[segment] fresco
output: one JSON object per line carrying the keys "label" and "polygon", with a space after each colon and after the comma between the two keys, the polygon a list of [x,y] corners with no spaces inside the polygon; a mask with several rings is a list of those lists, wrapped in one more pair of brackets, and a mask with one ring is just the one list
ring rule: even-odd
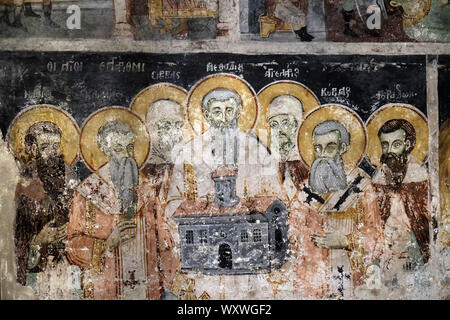
{"label": "fresco", "polygon": [[[176,0],[97,0],[93,1],[83,0],[72,1],[58,0],[26,0],[19,1],[1,0],[0,4],[1,26],[0,37],[75,39],[106,39],[123,38],[133,40],[186,40],[213,39],[218,35],[226,35],[228,28],[219,17],[219,0],[182,1]],[[221,7],[227,7],[226,1]]]}
{"label": "fresco", "polygon": [[[428,138],[426,64],[425,56],[347,56],[190,54],[186,55],[65,53],[10,52],[2,56],[1,116],[0,126],[20,173],[15,189],[15,223],[9,232],[15,237],[16,283],[31,290],[38,299],[311,299],[432,298],[435,283],[429,269],[432,261],[442,258],[434,253],[435,242],[430,236],[431,213],[428,198]],[[67,71],[68,60],[84,67]],[[174,64],[183,56],[184,64]]]}
{"label": "fresco", "polygon": [[280,41],[298,41],[302,42],[317,41],[352,42],[449,42],[448,26],[450,17],[450,8],[447,0],[404,0],[400,1],[382,0],[327,0],[323,1],[265,0],[256,1],[240,1],[241,40]]}
{"label": "fresco", "polygon": [[[439,122],[440,126],[439,141],[439,149],[440,203],[442,215],[441,221],[442,231],[440,240],[443,248],[442,253],[445,258],[443,267],[444,277],[444,282],[447,288],[450,283],[450,256],[449,252],[450,240],[450,231],[449,227],[450,217],[450,192],[448,178],[449,180],[449,127],[450,121],[449,106],[450,98],[448,90],[450,83],[450,56],[443,56],[438,59],[439,65],[439,75],[438,79],[439,97]],[[448,296],[448,291],[445,295]]]}

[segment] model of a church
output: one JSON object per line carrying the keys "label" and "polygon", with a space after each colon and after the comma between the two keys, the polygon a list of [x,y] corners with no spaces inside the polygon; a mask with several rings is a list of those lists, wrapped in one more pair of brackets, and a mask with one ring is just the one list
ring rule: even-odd
{"label": "model of a church", "polygon": [[178,225],[181,249],[181,268],[183,272],[193,271],[211,275],[236,274],[252,274],[260,272],[269,272],[280,267],[285,262],[288,246],[286,218],[288,211],[283,202],[274,197],[254,197],[250,199],[240,199],[236,194],[236,186],[237,170],[231,166],[223,166],[215,170],[211,175],[215,185],[215,198],[210,200],[204,199],[186,200],[180,205],[175,213],[174,218]]}

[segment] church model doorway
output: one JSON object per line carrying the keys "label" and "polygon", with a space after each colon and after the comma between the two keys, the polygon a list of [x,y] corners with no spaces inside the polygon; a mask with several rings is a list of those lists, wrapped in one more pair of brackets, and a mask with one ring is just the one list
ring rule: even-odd
{"label": "church model doorway", "polygon": [[219,267],[223,269],[232,269],[232,252],[231,248],[228,244],[222,243],[219,247]]}

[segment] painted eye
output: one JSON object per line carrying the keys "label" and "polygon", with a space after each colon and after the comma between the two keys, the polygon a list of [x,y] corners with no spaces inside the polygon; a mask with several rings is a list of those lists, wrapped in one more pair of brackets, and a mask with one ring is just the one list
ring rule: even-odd
{"label": "painted eye", "polygon": [[396,143],[395,142],[393,146],[395,147],[393,148],[401,148],[403,144],[401,142],[397,142]]}
{"label": "painted eye", "polygon": [[274,121],[270,123],[270,127],[273,128],[277,128],[278,127],[278,123],[275,121]]}
{"label": "painted eye", "polygon": [[284,126],[287,126],[289,124],[287,119],[285,119],[282,121],[282,125]]}
{"label": "painted eye", "polygon": [[314,149],[316,153],[320,153],[322,151],[322,147],[318,145],[314,146]]}

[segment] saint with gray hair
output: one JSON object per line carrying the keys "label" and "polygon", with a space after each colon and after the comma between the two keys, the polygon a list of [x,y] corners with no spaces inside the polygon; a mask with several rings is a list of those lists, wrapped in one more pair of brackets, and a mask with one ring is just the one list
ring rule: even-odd
{"label": "saint with gray hair", "polygon": [[136,139],[136,135],[127,123],[116,121],[108,121],[98,130],[97,142],[100,149],[109,159],[110,170],[111,179],[119,195],[122,206],[122,212],[128,217],[132,217],[136,211],[137,197],[135,189],[139,182],[139,173],[137,164],[134,158],[134,143]]}
{"label": "saint with gray hair", "polygon": [[347,128],[341,122],[334,120],[328,120],[317,125],[313,131],[313,143],[315,160],[312,165],[309,181],[312,191],[321,194],[344,189],[347,187],[347,179],[342,158],[342,155],[347,151],[350,144],[350,134]]}
{"label": "saint with gray hair", "polygon": [[[135,144],[137,156],[142,151],[147,151],[144,139],[148,139],[142,119],[125,109],[108,108],[99,112],[107,112],[117,120],[105,121],[97,131],[96,139],[99,149],[107,156],[107,161],[84,180],[77,188],[72,206],[68,231],[68,257],[71,263],[80,266],[84,273],[82,278],[83,294],[84,299],[108,300],[117,299],[160,299],[161,295],[160,289],[161,281],[160,276],[155,208],[156,199],[154,185],[143,175],[139,174],[137,159],[144,160],[135,155]],[[98,150],[90,139],[91,157],[98,157],[97,161],[104,161],[104,157],[99,157]],[[103,119],[99,116],[98,118],[91,117],[84,126],[89,127],[91,119]],[[83,141],[83,133],[91,135],[90,130],[82,131],[81,141]]]}
{"label": "saint with gray hair", "polygon": [[238,129],[238,122],[242,109],[242,98],[234,91],[229,89],[217,88],[206,95],[202,101],[202,109],[204,116],[211,126],[212,148],[212,156],[218,164],[236,164],[239,154],[239,140],[237,135]]}

